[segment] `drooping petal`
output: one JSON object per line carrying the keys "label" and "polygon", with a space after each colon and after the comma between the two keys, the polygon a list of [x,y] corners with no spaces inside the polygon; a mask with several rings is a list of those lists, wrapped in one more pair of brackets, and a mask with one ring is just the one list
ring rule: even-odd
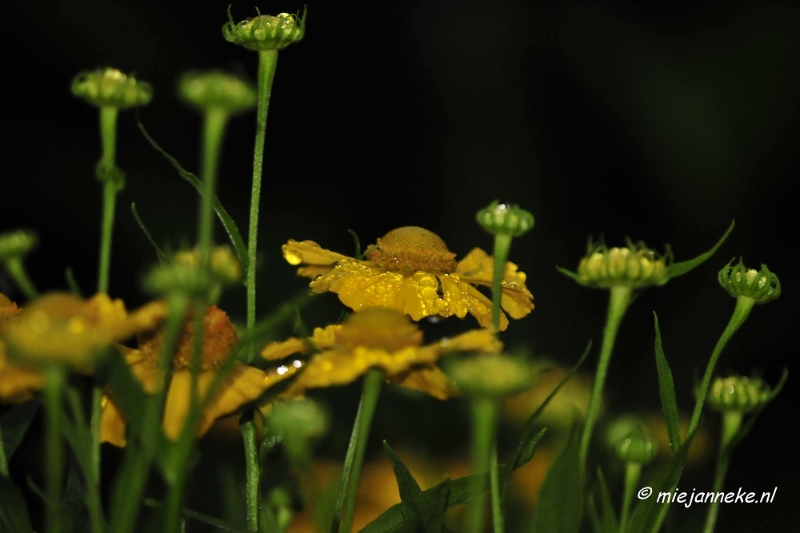
{"label": "drooping petal", "polygon": [[[202,419],[197,431],[197,437],[205,434],[217,418],[233,413],[242,406],[259,398],[268,387],[267,374],[259,369],[238,363],[230,376],[215,399],[211,401],[202,414]],[[214,377],[214,373],[202,373],[199,388],[204,396]]]}
{"label": "drooping petal", "polygon": [[101,402],[100,433],[100,442],[107,442],[118,447],[126,447],[126,422],[121,412],[115,402],[109,396],[104,395]]}
{"label": "drooping petal", "polygon": [[457,386],[436,366],[418,368],[403,375],[390,379],[390,381],[407,388],[424,392],[442,401],[460,394]]}
{"label": "drooping petal", "polygon": [[497,353],[503,350],[503,343],[497,339],[491,328],[472,330],[456,336],[440,340],[438,344],[442,352],[455,351],[476,351]]}
{"label": "drooping petal", "polygon": [[8,403],[13,404],[22,403],[34,397],[35,394],[43,388],[44,384],[44,377],[41,371],[35,368],[30,368],[9,362],[6,355],[4,344],[0,340],[0,404]]}
{"label": "drooping petal", "polygon": [[[296,265],[329,266],[336,262],[352,258],[343,255],[332,251],[321,248],[316,242],[308,240],[300,242],[294,240],[290,240],[282,248],[283,254],[286,261],[292,265]],[[311,277],[316,276],[318,272],[314,269],[301,268],[297,271],[299,275]]]}
{"label": "drooping petal", "polygon": [[191,398],[191,385],[192,377],[190,371],[184,370],[182,371],[174,371],[170,383],[163,415],[163,429],[168,438],[172,440],[177,440],[181,434],[185,420],[190,408]]}
{"label": "drooping petal", "polygon": [[[501,299],[501,307],[510,314],[512,318],[519,319],[530,313],[534,307],[532,302],[533,296],[525,285],[526,277],[525,273],[518,270],[518,265],[508,261],[505,265]],[[457,272],[465,282],[491,287],[493,282],[493,258],[480,249],[475,247],[457,266]]]}
{"label": "drooping petal", "polygon": [[[469,313],[476,317],[480,325],[487,328],[492,327],[492,302],[474,287],[467,283],[461,283],[462,291],[462,296],[466,302],[468,307]],[[504,331],[508,326],[509,322],[502,310],[500,314],[499,330]]]}
{"label": "drooping petal", "polygon": [[307,349],[307,343],[301,339],[295,337],[291,337],[283,342],[273,342],[266,345],[261,352],[261,357],[269,361],[280,360],[296,353],[304,353]]}

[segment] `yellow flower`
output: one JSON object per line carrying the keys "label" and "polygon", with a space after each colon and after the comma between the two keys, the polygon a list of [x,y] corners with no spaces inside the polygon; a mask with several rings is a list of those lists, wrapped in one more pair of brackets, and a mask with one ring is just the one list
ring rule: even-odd
{"label": "yellow flower", "polygon": [[[289,241],[283,248],[284,258],[292,265],[307,265],[298,269],[298,275],[314,278],[310,285],[313,293],[336,292],[343,303],[357,312],[370,307],[388,307],[409,315],[415,320],[434,315],[465,317],[468,312],[476,317],[481,326],[488,327],[492,324],[492,305],[490,300],[476,289],[475,285],[492,286],[493,258],[477,247],[464,258],[458,262],[440,237],[420,227],[403,227],[391,231],[378,240],[377,244],[369,247],[366,262],[323,249],[313,241]],[[525,285],[526,275],[518,270],[515,264],[508,262],[505,267],[501,301],[502,308],[514,318],[519,320],[533,310],[532,295]],[[500,331],[508,327],[508,318],[503,313],[500,319]]]}
{"label": "yellow flower", "polygon": [[[4,342],[0,339],[0,403],[22,403],[32,398],[36,392],[43,387],[44,381],[42,373],[37,369],[18,365],[8,361]],[[4,295],[0,293],[0,338],[7,324],[13,321],[20,312],[17,306]]]}
{"label": "yellow flower", "polygon": [[34,300],[23,310],[19,316],[5,327],[2,336],[10,356],[27,365],[35,366],[53,362],[66,363],[82,371],[90,371],[97,356],[114,343],[132,336],[137,332],[151,328],[165,315],[164,303],[153,302],[128,315],[122,300],[112,300],[105,294],[100,293],[85,301],[68,293],[51,293]]}
{"label": "yellow flower", "polygon": [[[258,398],[268,387],[289,376],[289,372],[267,374],[263,371],[237,362],[230,376],[204,410],[196,433],[198,437],[204,435],[217,418],[231,414],[243,405]],[[193,320],[187,319],[178,339],[177,347],[172,360],[173,370],[166,397],[163,420],[165,435],[174,440],[178,439],[190,409],[192,378],[190,368],[193,340]],[[204,318],[202,355],[200,372],[198,376],[198,400],[203,401],[220,367],[230,355],[238,339],[237,333],[227,314],[215,306],[210,306]],[[124,356],[136,378],[148,394],[155,394],[164,381],[164,372],[157,367],[165,333],[162,328],[150,330],[138,336],[139,349],[122,348]],[[101,441],[125,447],[125,417],[110,391],[103,399],[100,426]]]}
{"label": "yellow flower", "polygon": [[[400,312],[390,308],[374,307],[352,315],[345,324],[316,328],[310,341],[321,352],[310,359],[304,366],[304,370],[281,395],[289,397],[302,395],[309,389],[349,384],[372,368],[382,369],[388,381],[413,389],[422,391],[440,399],[446,399],[459,393],[454,383],[435,365],[442,353],[453,351],[474,351],[499,352],[503,347],[490,329],[475,330],[422,347],[422,332]],[[310,346],[300,339],[291,338],[286,341],[268,344],[260,354],[267,360],[278,360],[295,353],[308,351]]]}

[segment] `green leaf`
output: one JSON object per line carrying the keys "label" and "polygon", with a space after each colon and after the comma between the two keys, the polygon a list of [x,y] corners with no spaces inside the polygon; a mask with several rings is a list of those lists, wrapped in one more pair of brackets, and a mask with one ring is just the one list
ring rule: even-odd
{"label": "green leaf", "polygon": [[736,221],[732,221],[731,225],[719,241],[708,251],[700,255],[693,259],[679,263],[675,263],[667,267],[668,278],[673,278],[685,274],[701,264],[711,257],[724,242],[732,231]]}
{"label": "green leaf", "polygon": [[[216,195],[212,195],[212,201],[215,210],[220,220],[232,243],[243,269],[246,271],[248,267],[248,263],[247,248],[236,224],[225,209]],[[176,159],[171,156],[156,143],[149,135],[137,114],[137,122],[140,130],[154,149],[167,159],[180,176],[193,185],[200,195],[204,195],[202,183],[195,175],[185,170]]]}
{"label": "green leaf", "polygon": [[598,489],[600,498],[602,514],[601,519],[602,533],[616,533],[619,529],[618,519],[614,510],[611,498],[604,476],[600,467],[597,468],[598,479]]}
{"label": "green leaf", "polygon": [[14,484],[10,478],[6,477],[0,476],[0,531],[6,532],[23,533],[33,532],[25,500],[19,490]]}
{"label": "green leaf", "polygon": [[[185,507],[183,507],[181,511],[181,515],[186,518],[210,525],[219,530],[232,533],[244,533],[244,531],[236,528],[221,520],[190,509]],[[163,504],[155,499],[149,498],[145,498],[143,503],[147,506],[153,508],[162,508]]]}
{"label": "green leaf", "polygon": [[68,266],[65,271],[65,279],[68,287],[73,295],[83,298],[83,294],[74,276],[72,268]]}
{"label": "green leaf", "polygon": [[578,275],[564,268],[556,266],[556,269],[561,273],[566,276],[571,278],[578,283],[582,285],[584,285],[584,283]]}
{"label": "green leaf", "polygon": [[0,420],[1,429],[0,434],[2,437],[7,461],[9,461],[22,440],[38,410],[41,403],[37,398],[21,404],[15,405],[6,412]]}
{"label": "green leaf", "polygon": [[677,403],[672,372],[664,354],[658,319],[654,311],[655,341],[655,352],[659,386],[659,391],[666,422],[670,445],[673,455],[677,452],[680,446],[680,435]]}
{"label": "green leaf", "polygon": [[[551,400],[567,382],[578,370],[586,359],[591,349],[592,343],[590,340],[584,352],[578,361],[562,379],[544,401],[531,416],[526,423],[522,430],[522,437],[519,443],[516,451],[512,459],[509,464],[513,464],[515,469],[523,465],[531,458],[539,439],[543,436],[543,432],[535,432],[535,425]],[[505,495],[511,476],[512,470],[508,469],[506,473],[499,475],[499,483],[501,498],[501,502]],[[527,458],[523,460],[523,455],[527,455]]]}
{"label": "green leaf", "polygon": [[542,485],[534,519],[534,531],[548,533],[577,533],[580,527],[583,513],[583,479],[579,456],[579,445],[582,423],[576,421],[572,427],[567,446],[562,454],[551,467]]}
{"label": "green leaf", "polygon": [[666,501],[658,502],[658,495],[662,492],[672,492],[677,485],[687,458],[690,447],[696,433],[696,431],[689,435],[678,451],[659,471],[648,486],[653,490],[648,497],[644,499],[637,495],[640,499],[631,517],[629,526],[626,533],[656,533],[659,529],[670,504]]}
{"label": "green leaf", "polygon": [[354,241],[355,253],[353,257],[357,259],[362,259],[361,251],[361,247],[359,238],[356,232],[351,229],[346,230],[349,232],[352,237]]}
{"label": "green leaf", "polygon": [[441,533],[447,529],[444,524],[451,487],[450,479],[447,479],[442,483],[432,488],[426,495],[427,503],[422,515],[423,531],[433,533]]}
{"label": "green leaf", "polygon": [[136,208],[135,203],[131,203],[131,209],[132,213],[136,221],[148,240],[154,248],[159,261],[162,264],[168,263],[169,261],[167,257],[157,244],[151,234],[148,230],[140,217]]}
{"label": "green leaf", "polygon": [[400,459],[394,452],[384,439],[383,446],[385,451],[389,458],[397,482],[403,510],[404,522],[407,524],[413,524],[416,529],[423,526],[422,516],[425,505],[425,500],[418,484],[410,472]]}

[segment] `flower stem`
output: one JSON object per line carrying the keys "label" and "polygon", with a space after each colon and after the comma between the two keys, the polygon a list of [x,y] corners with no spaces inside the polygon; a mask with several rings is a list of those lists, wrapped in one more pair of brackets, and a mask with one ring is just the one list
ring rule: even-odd
{"label": "flower stem", "polygon": [[[712,492],[716,494],[722,491],[732,451],[731,442],[737,433],[741,425],[742,419],[742,413],[738,411],[728,411],[723,414],[723,424],[720,447],[718,453],[713,483],[712,488]],[[718,515],[720,502],[716,497],[711,503],[707,512],[703,533],[713,533]]]}
{"label": "flower stem", "polygon": [[58,533],[61,529],[60,505],[61,497],[61,487],[63,476],[63,443],[61,433],[61,400],[65,379],[63,367],[55,365],[49,365],[45,370],[45,379],[46,385],[44,394],[47,414],[46,437],[46,459],[45,463],[47,468],[46,483],[47,504],[46,529],[47,533]]}
{"label": "flower stem", "polygon": [[[255,327],[256,315],[256,274],[258,225],[264,149],[268,109],[277,62],[278,50],[264,50],[258,52],[259,61],[257,82],[258,98],[257,117],[255,141],[248,243],[248,260],[246,276],[247,294],[247,331],[251,336]],[[255,357],[255,344],[252,344],[247,355],[247,363],[252,363]]]}
{"label": "flower stem", "polygon": [[502,282],[505,271],[505,266],[510,250],[512,236],[508,234],[495,234],[493,258],[493,274],[492,297],[492,324],[496,332],[499,331],[502,290]]}
{"label": "flower stem", "polygon": [[5,265],[12,278],[28,299],[32,299],[38,296],[38,292],[28,276],[21,258],[17,257],[6,259]]}
{"label": "flower stem", "polygon": [[201,199],[198,227],[198,239],[200,250],[200,263],[202,267],[207,268],[209,264],[213,242],[213,197],[215,193],[220,152],[226,124],[229,116],[224,110],[213,108],[205,112],[203,128],[201,177],[203,182],[204,192]]}
{"label": "flower stem", "polygon": [[365,377],[362,395],[352,432],[345,459],[344,469],[335,508],[333,521],[331,527],[331,533],[338,533],[342,523],[341,532],[350,533],[353,523],[357,498],[357,494],[371,423],[376,407],[384,377],[383,371],[376,369],[370,369]]}
{"label": "flower stem", "polygon": [[490,482],[494,532],[497,533],[504,533],[504,525],[501,504],[499,481],[499,471],[497,451],[496,440],[492,446],[489,468],[490,468]]}
{"label": "flower stem", "polygon": [[261,475],[258,451],[257,430],[254,420],[254,411],[250,411],[242,415],[241,430],[244,442],[246,466],[246,510],[247,532],[255,532],[259,531],[259,517],[262,498],[260,485],[261,479]]}
{"label": "flower stem", "polygon": [[606,324],[604,330],[604,336],[596,376],[588,409],[586,422],[581,437],[579,451],[579,459],[582,470],[585,465],[592,433],[597,417],[602,396],[603,389],[615,340],[620,324],[630,302],[631,290],[630,286],[620,285],[611,287]]}
{"label": "flower stem", "polygon": [[102,107],[100,111],[100,124],[102,151],[99,167],[105,176],[103,183],[104,190],[103,205],[103,215],[101,227],[101,237],[98,279],[98,293],[108,293],[112,236],[116,196],[119,186],[110,176],[115,166],[116,128],[118,109],[113,107]]}
{"label": "flower stem", "polygon": [[739,296],[736,301],[736,305],[731,318],[725,329],[721,335],[709,359],[703,379],[697,393],[697,398],[695,407],[689,427],[687,435],[691,435],[698,426],[703,407],[714,369],[722,351],[735,332],[740,328],[749,315],[755,302],[752,298],[745,296]]}
{"label": "flower stem", "polygon": [[9,477],[8,461],[6,456],[5,449],[2,432],[2,427],[0,424],[0,477]]}
{"label": "flower stem", "polygon": [[627,528],[627,524],[630,510],[630,506],[635,488],[639,481],[641,472],[641,463],[626,462],[624,491],[620,521],[620,533],[624,533]]}
{"label": "flower stem", "polygon": [[[472,408],[473,428],[472,441],[472,455],[473,471],[476,476],[473,489],[476,495],[467,511],[467,533],[478,533],[483,531],[485,506],[485,498],[483,494],[486,489],[485,478],[481,476],[490,470],[492,451],[494,445],[497,410],[496,401],[492,398],[478,396],[473,399]],[[496,505],[499,507],[499,500]]]}

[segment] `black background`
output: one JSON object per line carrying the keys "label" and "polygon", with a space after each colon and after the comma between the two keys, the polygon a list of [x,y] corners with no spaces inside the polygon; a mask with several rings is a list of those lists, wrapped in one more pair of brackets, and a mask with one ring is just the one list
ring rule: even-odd
{"label": "black background", "polygon": [[[534,353],[573,363],[589,337],[599,341],[607,295],[581,287],[555,272],[555,265],[575,268],[590,235],[603,235],[610,246],[629,236],[660,251],[669,242],[680,261],[707,250],[735,218],[737,228],[717,255],[692,273],[643,294],[629,311],[611,367],[607,393],[613,410],[658,410],[651,311],[658,311],[683,410],[689,411],[694,383],[735,303],[716,283],[716,271],[735,255],[756,268],[763,262],[781,277],[783,296],[757,309],[723,354],[718,370],[747,374],[756,369],[773,384],[784,367],[795,368],[782,395],[763,413],[752,436],[737,449],[726,486],[760,492],[778,486],[776,503],[761,506],[727,505],[722,508],[718,531],[780,531],[798,523],[799,471],[795,426],[797,421],[798,231],[798,66],[800,62],[800,10],[786,2],[672,2],[668,8],[637,2],[503,2],[374,2],[368,8],[337,2],[310,2],[307,37],[280,54],[268,126],[260,236],[259,310],[266,312],[304,287],[280,257],[280,245],[290,238],[315,240],[325,247],[351,254],[350,228],[367,244],[397,226],[419,225],[437,232],[460,257],[477,245],[489,250],[491,238],[474,223],[475,211],[496,199],[517,203],[535,214],[536,228],[514,244],[510,258],[526,271],[537,309],[522,323],[513,323],[504,339],[510,347],[525,343]],[[42,242],[26,263],[40,290],[64,289],[63,270],[71,265],[83,290],[90,292],[96,273],[101,191],[92,174],[99,152],[96,111],[70,95],[69,81],[80,70],[110,65],[153,83],[156,97],[140,114],[153,137],[188,168],[197,169],[199,117],[178,103],[174,91],[176,75],[187,69],[223,67],[255,78],[256,54],[225,42],[220,34],[228,2],[178,3],[129,1],[50,1],[2,3],[3,86],[0,230],[26,227],[36,229]],[[193,240],[197,196],[142,139],[131,111],[120,116],[118,165],[127,172],[127,187],[119,197],[110,292],[134,307],[146,300],[137,283],[155,255],[129,212],[132,201],[160,243],[177,247]],[[244,232],[248,213],[254,115],[234,119],[224,146],[219,195]],[[313,327],[335,319],[340,309],[334,296],[325,296],[305,317]],[[233,290],[223,303],[235,318],[243,318],[244,290]],[[271,2],[259,6],[263,12],[296,11],[303,4]],[[234,4],[235,20],[254,15],[250,3]],[[410,424],[376,424],[380,438]],[[434,336],[455,326],[425,325]],[[709,477],[697,480],[698,491],[710,486]],[[0,291],[14,292],[4,277]]]}

